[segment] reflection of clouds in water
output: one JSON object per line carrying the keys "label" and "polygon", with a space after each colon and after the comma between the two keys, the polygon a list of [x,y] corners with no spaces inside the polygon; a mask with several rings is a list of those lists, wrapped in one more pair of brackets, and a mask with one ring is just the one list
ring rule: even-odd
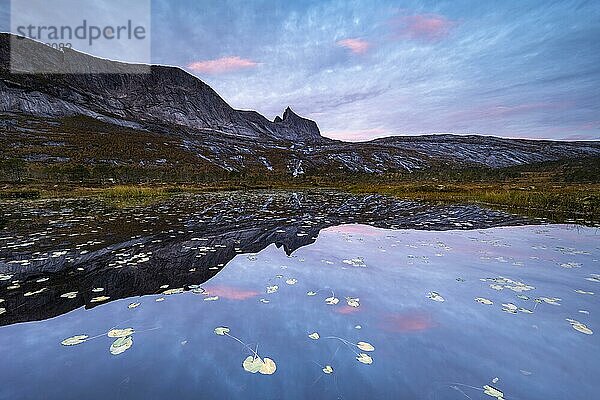
{"label": "reflection of clouds in water", "polygon": [[223,286],[214,286],[206,287],[205,290],[212,296],[219,296],[219,298],[230,300],[245,300],[257,297],[260,293],[256,291],[243,289],[241,288],[230,286]]}
{"label": "reflection of clouds in water", "polygon": [[336,313],[345,315],[358,313],[365,310],[362,309],[363,306],[359,307],[353,307],[346,305],[345,306],[337,307],[334,310]]}
{"label": "reflection of clouds in water", "polygon": [[414,312],[391,313],[382,316],[378,324],[379,328],[387,332],[396,333],[404,333],[424,331],[436,327],[437,325],[432,319],[430,315],[420,311],[412,311]]}

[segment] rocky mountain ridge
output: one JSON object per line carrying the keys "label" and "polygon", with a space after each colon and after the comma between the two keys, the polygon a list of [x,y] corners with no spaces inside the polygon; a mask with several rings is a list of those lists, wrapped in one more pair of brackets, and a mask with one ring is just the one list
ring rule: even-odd
{"label": "rocky mountain ridge", "polygon": [[[325,171],[372,173],[414,171],[442,165],[457,167],[483,166],[494,168],[571,158],[600,156],[600,142],[564,142],[503,139],[494,137],[441,135],[384,138],[362,143],[348,143],[322,137],[316,122],[301,117],[288,108],[272,121],[254,111],[235,110],[210,87],[199,79],[178,68],[162,66],[145,66],[149,73],[142,73],[141,66],[100,59],[68,49],[60,51],[28,39],[18,39],[8,34],[0,34],[0,148],[4,158],[51,164],[112,165],[134,165],[140,167],[172,168],[183,166],[207,171],[284,173],[294,176]],[[11,65],[11,47],[28,61],[22,65]],[[42,65],[64,73],[34,74],[29,72]],[[101,73],[108,66],[120,73]],[[88,74],[67,73],[84,69]]]}

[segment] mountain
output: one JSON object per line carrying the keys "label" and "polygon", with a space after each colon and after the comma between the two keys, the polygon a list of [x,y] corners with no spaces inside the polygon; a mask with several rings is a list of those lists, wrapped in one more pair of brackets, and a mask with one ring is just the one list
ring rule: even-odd
{"label": "mountain", "polygon": [[[54,176],[55,172],[71,166],[114,168],[134,168],[154,171],[152,176],[159,176],[166,171],[177,171],[178,175],[226,173],[316,174],[335,171],[368,173],[403,172],[449,166],[456,168],[482,166],[495,168],[562,159],[600,156],[600,143],[517,140],[482,136],[435,135],[385,138],[363,143],[348,143],[322,137],[317,124],[296,114],[290,107],[272,121],[256,112],[234,109],[204,82],[179,68],[163,66],[140,66],[96,58],[70,49],[60,51],[28,39],[16,39],[10,34],[0,34],[0,147],[4,178],[16,172],[7,166],[25,162],[27,174],[35,177]],[[28,62],[12,66],[22,73],[10,72],[10,46]],[[36,66],[43,66],[46,70],[67,72],[60,74],[27,74]],[[120,73],[105,74],[107,66]],[[85,74],[68,73],[82,70],[90,72]],[[147,68],[149,73],[141,73],[141,67]]]}

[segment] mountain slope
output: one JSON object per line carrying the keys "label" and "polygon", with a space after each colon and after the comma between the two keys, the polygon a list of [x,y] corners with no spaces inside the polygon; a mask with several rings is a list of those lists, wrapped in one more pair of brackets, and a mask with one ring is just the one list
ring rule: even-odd
{"label": "mountain slope", "polygon": [[[36,178],[54,176],[56,171],[70,170],[75,166],[100,169],[110,177],[126,168],[140,170],[136,175],[162,179],[167,172],[187,177],[200,174],[236,173],[301,175],[337,172],[354,173],[409,172],[433,167],[456,168],[483,166],[494,168],[572,158],[600,156],[600,143],[517,140],[480,136],[435,135],[408,137],[391,137],[364,143],[347,143],[322,137],[315,122],[298,116],[289,107],[272,121],[254,111],[235,110],[204,82],[176,67],[150,66],[149,73],[140,73],[140,66],[100,59],[71,50],[59,51],[28,39],[18,40],[7,34],[0,34],[0,169],[4,180],[15,174],[13,166],[25,161],[28,170],[36,170]],[[10,45],[27,58],[27,65],[16,66],[21,71],[31,70],[36,65],[51,66],[53,70],[69,72],[84,69],[90,74],[48,74],[10,73]],[[119,74],[102,74],[108,65]]]}

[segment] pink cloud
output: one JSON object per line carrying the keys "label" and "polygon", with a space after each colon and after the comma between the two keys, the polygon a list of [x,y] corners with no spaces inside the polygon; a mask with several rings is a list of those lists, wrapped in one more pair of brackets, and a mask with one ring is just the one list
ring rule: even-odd
{"label": "pink cloud", "polygon": [[186,67],[194,72],[212,74],[218,74],[231,72],[239,70],[253,68],[260,64],[250,59],[245,59],[238,56],[231,56],[229,57],[223,57],[218,59],[202,61],[197,61],[190,64]]}
{"label": "pink cloud", "polygon": [[349,50],[355,54],[363,54],[367,52],[372,45],[367,41],[362,39],[352,38],[348,38],[350,39],[345,39],[337,41],[336,44]]}
{"label": "pink cloud", "polygon": [[395,31],[395,37],[399,39],[405,39],[418,40],[430,42],[438,41],[448,36],[453,27],[456,25],[456,21],[452,21],[441,15],[435,14],[419,14],[415,15],[396,17],[390,21]]}

